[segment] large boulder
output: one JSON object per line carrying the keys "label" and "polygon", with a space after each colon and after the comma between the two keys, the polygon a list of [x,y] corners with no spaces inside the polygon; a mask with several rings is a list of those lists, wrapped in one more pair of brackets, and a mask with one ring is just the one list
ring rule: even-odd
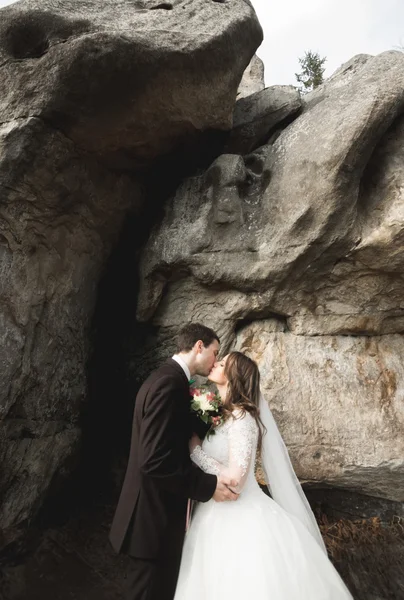
{"label": "large boulder", "polygon": [[302,103],[299,92],[292,86],[271,86],[239,100],[236,103],[233,116],[233,126],[224,148],[225,153],[244,155],[250,153],[268,141],[272,134],[285,127],[285,125],[294,120],[301,109]]}
{"label": "large boulder", "polygon": [[[144,203],[144,185],[133,172],[177,145],[186,143],[202,130],[230,128],[237,88],[244,71],[261,40],[262,31],[250,3],[246,0],[223,3],[200,0],[163,2],[133,0],[107,1],[23,0],[0,11],[0,70],[2,82],[0,94],[0,253],[1,257],[0,350],[0,461],[2,465],[0,479],[0,547],[18,539],[35,517],[54,483],[71,471],[80,446],[82,409],[87,397],[87,363],[90,352],[89,332],[96,302],[99,281],[128,214],[134,222]],[[144,228],[139,218],[137,234]]]}
{"label": "large boulder", "polygon": [[256,55],[254,55],[244,73],[237,92],[237,99],[244,98],[260,91],[264,90],[265,86],[264,71],[264,62]]}
{"label": "large boulder", "polygon": [[170,150],[174,145],[187,140],[191,134],[208,129],[230,129],[234,102],[242,75],[262,39],[262,31],[249,0],[233,0],[232,4],[202,0],[161,2],[157,0],[122,0],[118,2],[97,0],[22,0],[2,10],[0,22],[0,58],[2,85],[0,96],[0,113],[2,121],[29,116],[38,117],[60,130],[82,148],[98,155],[114,167],[137,167]]}

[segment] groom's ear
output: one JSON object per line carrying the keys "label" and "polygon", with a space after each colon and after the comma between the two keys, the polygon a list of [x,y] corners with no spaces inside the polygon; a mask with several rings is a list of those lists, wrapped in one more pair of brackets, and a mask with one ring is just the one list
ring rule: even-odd
{"label": "groom's ear", "polygon": [[199,354],[203,349],[204,347],[203,341],[202,340],[198,340],[195,344],[194,347]]}

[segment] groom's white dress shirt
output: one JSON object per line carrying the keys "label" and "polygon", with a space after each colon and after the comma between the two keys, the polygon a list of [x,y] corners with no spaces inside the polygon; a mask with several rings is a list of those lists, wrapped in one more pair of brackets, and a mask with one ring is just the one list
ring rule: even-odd
{"label": "groom's white dress shirt", "polygon": [[184,361],[180,356],[176,354],[171,358],[174,360],[181,366],[188,380],[188,382],[191,378],[190,370]]}

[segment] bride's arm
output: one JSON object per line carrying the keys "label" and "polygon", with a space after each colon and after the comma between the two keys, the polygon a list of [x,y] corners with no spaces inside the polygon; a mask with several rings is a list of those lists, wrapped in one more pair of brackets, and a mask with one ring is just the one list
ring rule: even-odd
{"label": "bride's arm", "polygon": [[228,430],[229,454],[229,462],[228,466],[222,464],[214,459],[202,450],[201,445],[196,445],[191,454],[192,461],[204,471],[219,476],[225,476],[240,482],[235,490],[240,493],[244,486],[249,470],[257,434],[257,426],[255,420],[248,413],[242,414],[240,410],[233,413],[233,421]]}
{"label": "bride's arm", "polygon": [[193,448],[190,455],[192,461],[205,472],[219,476],[223,471],[226,467],[222,464],[211,457],[206,453],[202,449],[201,444],[196,444]]}

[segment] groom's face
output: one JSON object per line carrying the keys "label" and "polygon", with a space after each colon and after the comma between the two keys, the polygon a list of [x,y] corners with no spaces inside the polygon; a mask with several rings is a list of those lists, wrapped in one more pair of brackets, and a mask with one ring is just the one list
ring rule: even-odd
{"label": "groom's face", "polygon": [[217,359],[218,354],[220,345],[218,341],[214,340],[209,346],[205,347],[201,341],[196,360],[196,374],[203,376],[207,376],[210,372]]}

